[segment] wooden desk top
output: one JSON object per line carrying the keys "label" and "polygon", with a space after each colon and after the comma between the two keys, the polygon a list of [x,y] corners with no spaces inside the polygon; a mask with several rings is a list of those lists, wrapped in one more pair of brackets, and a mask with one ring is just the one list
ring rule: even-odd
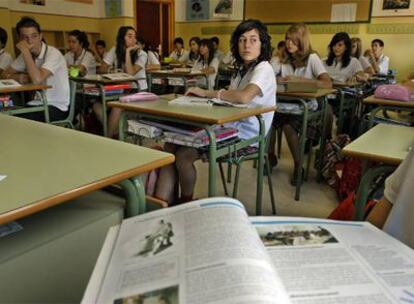
{"label": "wooden desk top", "polygon": [[252,116],[258,115],[263,113],[275,111],[276,107],[241,108],[221,106],[187,105],[172,105],[167,101],[175,98],[174,94],[161,96],[160,100],[156,101],[140,102],[130,103],[112,102],[108,103],[108,107],[115,107],[134,112],[138,112],[179,119],[195,122],[208,124],[212,125],[217,124],[222,124],[243,119]]}
{"label": "wooden desk top", "polygon": [[21,85],[23,86],[4,88],[0,88],[0,94],[4,94],[29,91],[45,90],[51,88],[51,86],[45,85],[40,85],[28,84],[26,85]]}
{"label": "wooden desk top", "polygon": [[368,97],[364,99],[363,98],[363,103],[366,104],[370,104],[386,106],[393,106],[409,108],[414,108],[414,103],[413,101],[405,102],[407,101],[402,101],[387,99],[383,99],[377,98],[373,95],[372,95]]}
{"label": "wooden desk top", "polygon": [[100,84],[113,84],[129,82],[133,82],[137,81],[137,79],[131,76],[131,78],[119,80],[113,80],[106,78],[101,75],[90,75],[86,77],[71,77],[68,79],[81,83]]}
{"label": "wooden desk top", "polygon": [[5,179],[0,182],[0,224],[6,223],[72,199],[82,195],[174,162],[174,156],[167,153],[73,130],[5,115],[0,115],[0,175],[7,175]]}
{"label": "wooden desk top", "polygon": [[345,156],[354,157],[372,161],[381,162],[392,165],[397,165],[405,158],[409,151],[409,148],[414,145],[414,128],[410,127],[385,124],[379,124],[366,132],[344,148],[342,151]]}
{"label": "wooden desk top", "polygon": [[311,93],[288,92],[278,92],[275,94],[279,97],[294,97],[307,99],[311,99],[323,97],[327,95],[336,93],[336,90],[334,89],[318,89],[317,92]]}

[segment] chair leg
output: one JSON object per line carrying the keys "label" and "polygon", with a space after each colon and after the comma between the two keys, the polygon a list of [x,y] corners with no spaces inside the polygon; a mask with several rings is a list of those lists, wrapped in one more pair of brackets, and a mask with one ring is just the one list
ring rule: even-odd
{"label": "chair leg", "polygon": [[232,164],[230,163],[228,163],[227,174],[227,183],[231,183],[232,177]]}
{"label": "chair leg", "polygon": [[237,197],[238,185],[240,175],[241,163],[242,162],[238,163],[237,163],[236,167],[236,171],[234,184],[233,189],[233,193],[232,197],[236,198]]}
{"label": "chair leg", "polygon": [[[224,191],[226,196],[228,196],[228,191],[225,178],[224,173],[223,167],[221,162],[218,163],[220,172],[221,179],[223,186]],[[231,164],[228,165],[231,166]]]}
{"label": "chair leg", "polygon": [[281,151],[282,141],[282,139],[283,133],[282,128],[279,128],[275,131],[277,131],[277,155],[280,160]]}
{"label": "chair leg", "polygon": [[270,166],[268,158],[266,154],[264,158],[265,160],[265,169],[267,174],[269,191],[271,203],[272,211],[272,212],[275,216],[277,214],[276,209],[275,199],[273,189],[272,180],[270,172]]}

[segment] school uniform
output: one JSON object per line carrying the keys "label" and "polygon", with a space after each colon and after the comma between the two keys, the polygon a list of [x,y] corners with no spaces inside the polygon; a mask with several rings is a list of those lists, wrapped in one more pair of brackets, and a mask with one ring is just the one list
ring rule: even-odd
{"label": "school uniform", "polygon": [[[51,72],[51,75],[46,79],[45,84],[51,86],[51,88],[46,90],[46,95],[49,108],[50,119],[53,121],[59,119],[66,118],[70,99],[70,93],[68,75],[68,71],[65,59],[59,50],[54,47],[42,42],[41,52],[35,59],[36,67],[45,69]],[[25,63],[22,53],[12,62],[11,67],[18,72],[27,72]],[[28,105],[41,105],[42,103],[40,100],[36,99],[29,102]],[[33,118],[31,114],[29,118]]]}
{"label": "school uniform", "polygon": [[[137,78],[137,83],[139,87],[139,90],[146,90],[147,88],[146,73],[145,68],[147,63],[147,59],[148,57],[146,52],[142,50],[139,50],[138,53],[137,59],[135,60],[134,65],[138,65],[142,68],[132,77]],[[116,54],[116,47],[113,47],[107,54],[104,58],[104,61],[107,65],[116,67],[117,69],[118,65]],[[125,68],[123,63],[122,68],[125,72]]]}
{"label": "school uniform", "polygon": [[[262,61],[253,68],[247,71],[243,76],[239,72],[232,79],[228,90],[240,90],[245,88],[249,84],[255,84],[260,88],[261,94],[254,97],[254,98],[248,105],[249,108],[253,108],[259,106],[276,106],[276,81],[272,67],[268,61]],[[259,122],[255,116],[253,116],[248,118],[226,124],[226,126],[234,127],[239,130],[239,138],[244,139],[248,139],[258,135],[260,128]],[[263,113],[262,116],[265,127],[265,135],[269,130],[273,121],[274,112]]]}
{"label": "school uniform", "polygon": [[414,222],[411,215],[414,214],[414,190],[413,186],[414,174],[414,150],[411,150],[404,161],[400,165],[393,174],[388,177],[385,182],[384,196],[393,206],[383,228],[384,231],[398,239],[407,245],[414,249]]}
{"label": "school uniform", "polygon": [[279,57],[272,57],[270,61],[270,63],[273,69],[275,77],[281,76],[281,67],[282,65],[280,61]]}
{"label": "school uniform", "polygon": [[153,51],[148,51],[147,54],[147,65],[160,65],[160,63],[157,56],[156,55]]}
{"label": "school uniform", "polygon": [[227,65],[229,64],[233,64],[235,59],[234,59],[233,55],[231,51],[228,51],[224,57],[223,56],[222,63]]}
{"label": "school uniform", "polygon": [[185,62],[189,60],[189,51],[185,50],[186,49],[181,49],[181,51],[179,52],[176,50],[175,50],[168,56],[171,58],[176,61],[181,62]]}
{"label": "school uniform", "polygon": [[1,49],[0,52],[0,70],[5,70],[10,66],[13,61],[13,59],[11,55],[3,49]]}
{"label": "school uniform", "polygon": [[192,71],[199,71],[206,68],[211,67],[215,69],[215,73],[211,74],[207,76],[208,84],[208,90],[213,90],[215,85],[215,82],[219,66],[219,62],[218,58],[214,57],[210,63],[211,64],[208,64],[201,59],[197,60],[192,68]]}
{"label": "school uniform", "polygon": [[367,58],[361,55],[358,59],[363,69],[364,72],[367,68],[372,67],[372,66]]}
{"label": "school uniform", "polygon": [[324,59],[323,62],[324,66],[330,77],[334,82],[343,83],[351,79],[358,73],[363,71],[363,69],[358,59],[351,57],[351,59],[349,63],[346,67],[342,67],[342,62],[338,62],[334,58],[332,65],[328,65],[327,63],[327,59]]}
{"label": "school uniform", "polygon": [[190,51],[189,58],[187,64],[187,66],[189,66],[193,67],[196,62],[200,59],[200,55],[197,53],[191,53]]}
{"label": "school uniform", "polygon": [[[313,53],[309,55],[308,60],[305,66],[297,68],[294,68],[290,63],[283,63],[281,66],[281,77],[292,76],[302,77],[308,79],[317,80],[319,76],[327,72],[322,61],[317,54]],[[280,127],[287,123],[299,133],[302,127],[302,117],[289,115],[285,115],[290,113],[295,114],[300,114],[303,110],[301,105],[288,103],[279,102],[278,107],[278,112],[275,116],[274,123],[275,127]],[[320,135],[320,129],[317,123],[309,123],[307,130],[307,137],[313,141],[317,141]],[[319,105],[316,99],[308,100],[307,106],[309,111],[316,111]]]}
{"label": "school uniform", "polygon": [[75,59],[75,54],[71,51],[65,54],[65,59],[68,66],[75,65],[80,65],[84,66],[86,70],[86,74],[91,75],[97,74],[96,73],[96,61],[92,53],[84,49],[83,48],[82,52],[79,57]]}
{"label": "school uniform", "polygon": [[214,57],[218,58],[219,62],[225,57],[225,55],[221,50],[217,49],[216,51],[215,49]]}
{"label": "school uniform", "polygon": [[[386,75],[388,74],[389,64],[389,57],[382,54],[378,60],[377,63],[379,70],[379,74],[383,74]],[[369,57],[365,57],[368,59],[369,61]]]}

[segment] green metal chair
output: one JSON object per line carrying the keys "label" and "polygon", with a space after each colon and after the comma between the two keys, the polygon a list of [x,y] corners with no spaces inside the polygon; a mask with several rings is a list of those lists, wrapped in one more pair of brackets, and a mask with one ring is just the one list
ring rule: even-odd
{"label": "green metal chair", "polygon": [[[227,163],[230,169],[232,165],[236,165],[236,171],[234,180],[232,197],[236,198],[237,196],[240,173],[242,162],[252,160],[257,162],[259,154],[260,153],[256,152],[248,155],[232,156],[225,157],[217,161],[219,165],[220,173],[221,178],[224,190],[226,196],[229,196],[228,190],[227,188],[226,179],[224,174],[223,163]],[[272,209],[272,213],[276,215],[276,206],[271,176],[271,171],[268,156],[266,152],[268,149],[270,133],[271,130],[269,130],[265,140],[265,145],[264,162],[265,166],[264,170],[264,174],[267,175],[269,191]]]}
{"label": "green metal chair", "polygon": [[73,121],[74,119],[75,110],[75,106],[76,100],[75,101],[76,92],[76,88],[77,86],[75,81],[69,80],[70,90],[70,96],[68,114],[67,118],[66,119],[50,122],[54,125],[67,126],[73,129],[74,129]]}

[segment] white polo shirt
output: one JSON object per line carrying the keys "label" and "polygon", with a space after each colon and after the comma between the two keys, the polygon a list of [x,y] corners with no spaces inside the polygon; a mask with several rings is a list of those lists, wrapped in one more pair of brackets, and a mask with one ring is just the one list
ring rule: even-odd
{"label": "white polo shirt", "polygon": [[[231,80],[229,90],[244,89],[249,84],[255,84],[260,88],[261,94],[256,96],[248,105],[249,108],[253,108],[259,106],[276,106],[276,81],[272,67],[268,61],[262,61],[254,67],[254,69],[250,70],[241,78],[239,74]],[[260,128],[259,123],[256,117],[254,116],[238,121],[226,124],[228,126],[237,128],[239,131],[239,137],[242,139],[248,139],[258,135]],[[265,133],[266,135],[271,126],[274,114],[274,112],[263,113],[262,116],[265,126]]]}
{"label": "white polo shirt", "polygon": [[180,49],[182,50],[179,52],[176,50],[175,50],[171,53],[169,57],[173,58],[175,61],[184,62],[188,61],[189,59],[189,51],[184,49]]}
{"label": "white polo shirt", "polygon": [[[379,73],[382,74],[386,75],[388,74],[389,64],[389,57],[382,54],[377,62],[377,64],[379,68]],[[369,60],[368,56],[367,59]]]}
{"label": "white polo shirt", "polygon": [[11,55],[3,49],[1,49],[0,52],[0,68],[1,70],[5,70],[10,66],[13,61],[13,59]]}
{"label": "white polo shirt", "polygon": [[[38,68],[43,68],[51,72],[51,74],[46,80],[46,84],[52,87],[46,91],[46,95],[48,104],[54,106],[62,111],[67,111],[70,98],[70,94],[67,65],[64,57],[59,50],[52,46],[45,44],[43,41],[40,54],[35,60],[35,63]],[[22,54],[20,54],[11,65],[13,69],[19,72],[26,72],[26,64]],[[28,103],[31,105],[40,105],[41,101],[35,100]]]}
{"label": "white polo shirt", "polygon": [[344,83],[349,80],[353,77],[358,73],[363,71],[362,67],[357,58],[351,57],[351,61],[349,63],[346,67],[342,68],[342,62],[337,62],[335,58],[331,66],[327,65],[327,59],[323,59],[324,66],[328,73],[330,77],[333,81],[338,82]]}
{"label": "white polo shirt", "polygon": [[306,66],[297,68],[296,69],[290,64],[282,64],[281,69],[281,77],[292,76],[303,77],[309,79],[317,79],[322,74],[327,72],[321,60],[317,54],[313,53],[309,55],[308,61]]}
{"label": "white polo shirt", "polygon": [[86,74],[91,75],[97,74],[96,73],[96,61],[92,53],[84,49],[83,49],[81,54],[75,61],[75,55],[73,52],[69,52],[64,55],[66,56],[64,56],[68,66],[75,65],[80,65],[84,66],[86,70]]}
{"label": "white polo shirt", "polygon": [[148,51],[147,56],[147,65],[160,65],[160,63],[157,57],[153,51]]}
{"label": "white polo shirt", "polygon": [[369,61],[366,57],[362,56],[360,56],[359,59],[359,61],[364,71],[368,68],[371,67],[372,67]]}
{"label": "white polo shirt", "polygon": [[277,78],[277,76],[281,76],[281,67],[282,65],[280,61],[279,57],[272,57],[270,61],[270,63],[274,71],[274,74]]}
{"label": "white polo shirt", "polygon": [[385,223],[383,230],[401,241],[407,245],[414,249],[414,222],[413,218],[414,210],[414,150],[412,149],[408,154],[405,160],[400,165],[393,174],[387,178],[385,184],[384,195],[393,205],[390,213]]}
{"label": "white polo shirt", "polygon": [[215,69],[215,73],[208,75],[207,80],[208,78],[208,90],[213,90],[214,88],[216,78],[219,66],[219,59],[216,57],[214,57],[210,63],[209,65],[203,63],[203,61],[200,57],[194,64],[194,65],[191,70],[194,71],[199,71],[208,67],[211,67]]}
{"label": "white polo shirt", "polygon": [[[147,89],[146,73],[145,68],[147,63],[147,59],[148,57],[146,52],[142,50],[140,50],[139,49],[137,58],[134,64],[140,66],[141,68],[133,77],[137,79],[137,81],[140,90],[144,90]],[[117,62],[116,51],[115,53],[116,47],[112,47],[110,51],[106,54],[104,58],[104,62],[110,66],[116,67],[118,66]],[[122,68],[125,73],[125,68],[124,64],[122,64]]]}

